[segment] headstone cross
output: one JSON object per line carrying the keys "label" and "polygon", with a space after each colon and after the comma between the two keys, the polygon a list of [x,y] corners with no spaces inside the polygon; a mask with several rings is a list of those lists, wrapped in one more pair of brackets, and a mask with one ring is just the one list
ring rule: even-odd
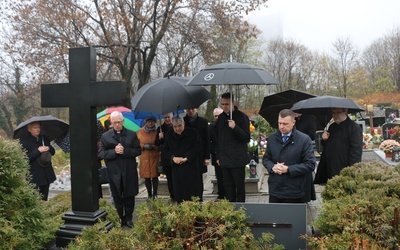
{"label": "headstone cross", "polygon": [[123,82],[96,82],[96,52],[94,48],[88,47],[84,48],[74,48],[69,50],[69,83],[53,84],[46,84],[41,86],[41,103],[42,107],[69,107],[70,114],[70,139],[71,177],[72,212],[67,212],[64,216],[65,225],[60,228],[57,232],[56,244],[61,247],[65,246],[78,235],[80,235],[83,228],[88,225],[93,225],[99,220],[105,219],[106,212],[99,210],[97,151],[96,124],[96,106],[107,105],[121,105],[126,96],[126,84]]}

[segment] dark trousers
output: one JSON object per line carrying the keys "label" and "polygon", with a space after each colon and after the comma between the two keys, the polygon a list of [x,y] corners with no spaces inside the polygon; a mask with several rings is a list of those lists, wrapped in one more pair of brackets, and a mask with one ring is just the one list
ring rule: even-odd
{"label": "dark trousers", "polygon": [[48,200],[49,188],[50,184],[45,185],[37,186],[37,188],[42,197],[42,200],[46,201]]}
{"label": "dark trousers", "polygon": [[270,194],[269,199],[269,203],[304,203],[304,198],[294,199],[280,199],[274,196],[271,196]]}
{"label": "dark trousers", "polygon": [[168,190],[170,195],[170,197],[173,201],[174,200],[174,196],[173,183],[172,170],[171,166],[163,166],[163,170],[165,175],[166,175],[167,181]]}
{"label": "dark trousers", "polygon": [[134,196],[130,197],[123,197],[119,196],[117,197],[113,196],[114,201],[117,212],[120,218],[122,223],[129,221],[132,221],[133,214],[135,203],[135,198]]}
{"label": "dark trousers", "polygon": [[217,163],[216,159],[216,155],[215,154],[211,154],[212,164],[214,166],[216,178],[217,179],[218,193],[218,199],[224,199],[225,197],[224,181],[223,180],[222,170],[220,166]]}
{"label": "dark trousers", "polygon": [[158,181],[158,177],[154,177],[156,178],[145,178],[145,186],[147,190],[148,194],[148,198],[156,197],[157,195],[158,190],[158,186],[159,182]]}
{"label": "dark trousers", "polygon": [[232,168],[221,167],[224,181],[224,186],[226,199],[230,201],[231,202],[245,202],[245,168],[243,165],[242,167]]}

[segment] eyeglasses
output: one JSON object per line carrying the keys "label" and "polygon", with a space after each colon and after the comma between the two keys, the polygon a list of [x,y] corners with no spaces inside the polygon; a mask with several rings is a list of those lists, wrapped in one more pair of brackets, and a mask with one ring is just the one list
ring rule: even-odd
{"label": "eyeglasses", "polygon": [[337,115],[342,113],[345,111],[335,111],[337,112],[332,112],[332,115]]}
{"label": "eyeglasses", "polygon": [[113,121],[112,124],[122,124],[124,122],[122,121]]}

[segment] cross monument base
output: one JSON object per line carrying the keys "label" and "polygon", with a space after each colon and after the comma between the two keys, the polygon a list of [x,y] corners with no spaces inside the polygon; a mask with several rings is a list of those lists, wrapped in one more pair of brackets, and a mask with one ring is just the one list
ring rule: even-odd
{"label": "cross monument base", "polygon": [[[106,219],[107,212],[100,210],[93,212],[67,212],[62,218],[66,223],[58,229],[56,233],[57,237],[56,238],[56,243],[57,247],[65,247],[78,236],[81,235],[83,229],[87,226],[91,226],[101,221],[105,221]],[[108,222],[105,226],[106,230],[110,230],[113,226],[112,222]]]}

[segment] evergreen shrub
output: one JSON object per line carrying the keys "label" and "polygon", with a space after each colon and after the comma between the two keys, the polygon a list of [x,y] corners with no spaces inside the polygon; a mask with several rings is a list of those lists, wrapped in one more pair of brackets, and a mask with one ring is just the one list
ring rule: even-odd
{"label": "evergreen shrub", "polygon": [[314,224],[321,235],[318,237],[308,237],[308,244],[315,249],[399,249],[400,235],[399,227],[400,221],[399,216],[400,198],[400,166],[392,167],[380,162],[362,162],[346,168],[341,171],[340,175],[329,180],[325,189],[322,193],[323,203],[320,214]]}

